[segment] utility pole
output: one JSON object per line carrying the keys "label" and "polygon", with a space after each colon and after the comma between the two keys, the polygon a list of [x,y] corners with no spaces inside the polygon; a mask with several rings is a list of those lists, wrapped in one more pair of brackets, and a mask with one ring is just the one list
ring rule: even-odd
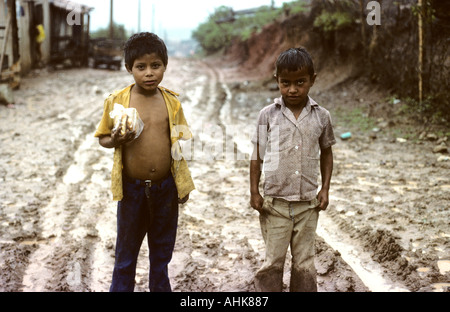
{"label": "utility pole", "polygon": [[419,98],[419,102],[422,103],[423,97],[423,65],[424,55],[423,51],[424,33],[424,25],[423,18],[424,20],[425,10],[423,0],[418,0],[419,11],[418,18],[418,36],[419,46],[418,69],[418,86]]}
{"label": "utility pole", "polygon": [[139,0],[138,5],[138,26],[137,30],[138,28],[138,33],[142,32],[141,31],[141,0]]}
{"label": "utility pole", "polygon": [[153,2],[152,7],[152,32],[155,33],[155,5]]}
{"label": "utility pole", "polygon": [[110,39],[113,39],[114,37],[113,14],[113,0],[110,0],[110,20],[109,31],[109,35]]}

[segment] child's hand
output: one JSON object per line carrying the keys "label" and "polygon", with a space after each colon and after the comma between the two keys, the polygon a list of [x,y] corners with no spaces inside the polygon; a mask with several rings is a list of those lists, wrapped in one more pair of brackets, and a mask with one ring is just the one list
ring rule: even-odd
{"label": "child's hand", "polygon": [[264,201],[263,197],[259,194],[252,194],[251,196],[250,203],[251,207],[256,210],[261,212]]}
{"label": "child's hand", "polygon": [[[111,134],[111,139],[114,145],[115,146],[119,146],[126,143],[130,142],[134,140],[136,136],[136,131],[131,131],[126,127],[125,126],[126,131],[124,135],[121,135],[122,124],[122,120],[116,129],[113,129],[112,133]],[[128,116],[124,122],[125,122],[125,125],[127,122]]]}
{"label": "child's hand", "polygon": [[319,191],[317,198],[318,199],[320,204],[319,205],[317,208],[321,210],[326,210],[328,206],[329,202],[328,195],[328,191],[324,189],[320,190],[322,191]]}
{"label": "child's hand", "polygon": [[188,195],[181,199],[178,199],[178,203],[181,204],[183,204],[187,202],[189,198],[189,193]]}

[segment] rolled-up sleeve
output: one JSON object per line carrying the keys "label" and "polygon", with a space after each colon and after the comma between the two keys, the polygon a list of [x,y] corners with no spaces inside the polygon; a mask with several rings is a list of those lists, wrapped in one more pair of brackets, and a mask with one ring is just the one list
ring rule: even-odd
{"label": "rolled-up sleeve", "polygon": [[324,118],[323,116],[324,122],[324,127],[319,139],[320,149],[325,149],[330,147],[335,144],[336,144],[336,141],[333,129],[331,117],[328,111],[325,111]]}

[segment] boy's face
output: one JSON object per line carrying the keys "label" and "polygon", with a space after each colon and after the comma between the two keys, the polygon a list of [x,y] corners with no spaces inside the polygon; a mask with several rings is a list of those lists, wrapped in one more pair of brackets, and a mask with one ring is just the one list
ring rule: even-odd
{"label": "boy's face", "polygon": [[308,95],[310,88],[314,85],[316,74],[311,77],[308,72],[307,68],[303,68],[295,71],[290,71],[286,70],[282,71],[277,77],[277,82],[282,96],[284,101],[287,106],[305,106],[308,100]]}
{"label": "boy's face", "polygon": [[155,52],[150,54],[146,54],[136,59],[131,69],[127,64],[126,67],[128,71],[133,77],[136,83],[136,87],[140,92],[145,93],[150,93],[155,92],[158,86],[163,79],[166,68],[163,62],[159,56]]}

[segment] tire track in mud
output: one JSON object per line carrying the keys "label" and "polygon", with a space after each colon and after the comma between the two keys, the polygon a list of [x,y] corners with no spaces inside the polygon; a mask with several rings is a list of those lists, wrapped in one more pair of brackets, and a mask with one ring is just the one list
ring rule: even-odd
{"label": "tire track in mud", "polygon": [[[98,148],[98,141],[92,136],[95,129],[95,115],[101,114],[103,98],[93,87],[100,81],[95,79],[100,77],[105,88],[120,76],[116,73],[105,78],[106,73],[83,69],[45,73],[42,78],[38,77],[24,80],[24,87],[19,93],[21,97],[15,110],[5,111],[7,120],[12,123],[13,135],[7,131],[3,142],[19,155],[29,156],[19,160],[16,156],[8,159],[3,179],[14,196],[2,195],[10,199],[1,205],[2,224],[8,226],[8,232],[1,231],[1,237],[7,241],[0,242],[3,291],[106,291],[109,287],[90,280],[98,277],[103,267],[98,262],[98,249],[110,251],[114,246],[106,239],[98,237],[107,231],[97,228],[103,222],[97,218],[104,216],[110,208],[105,202],[111,202],[105,187],[109,182],[111,156],[105,151]],[[20,172],[27,172],[31,176],[23,176]],[[107,242],[107,246],[96,247]],[[100,280],[108,280],[102,275]],[[14,209],[15,215],[9,212]],[[23,125],[23,119],[28,123]],[[109,254],[106,259],[112,258]]]}
{"label": "tire track in mud", "polygon": [[[246,197],[242,195],[242,184],[246,177],[246,167],[236,167],[234,161],[225,160],[226,142],[234,142],[224,137],[224,124],[220,118],[222,109],[229,99],[229,91],[223,87],[219,74],[214,68],[203,62],[197,62],[202,74],[188,91],[187,98],[183,103],[186,115],[192,116],[188,120],[194,136],[192,146],[183,146],[184,150],[197,146],[191,155],[189,166],[196,185],[196,189],[186,204],[180,207],[180,217],[177,244],[169,273],[172,272],[174,291],[252,291],[252,278],[259,256],[250,243],[247,235],[255,235],[257,229],[249,220],[252,212],[247,209]],[[242,227],[246,227],[246,232],[242,232]]]}
{"label": "tire track in mud", "polygon": [[[16,276],[15,282],[8,285],[6,290],[10,290],[15,291],[22,288],[23,279],[28,269],[36,265],[35,255],[39,255],[40,246],[54,241],[54,236],[43,236],[42,233],[44,227],[45,220],[41,214],[46,202],[50,201],[50,206],[52,197],[45,188],[54,187],[60,179],[61,174],[65,171],[67,166],[63,165],[73,157],[67,152],[56,164],[48,169],[54,170],[54,178],[46,177],[36,173],[37,169],[27,180],[22,177],[18,177],[17,181],[17,185],[21,184],[21,189],[14,187],[12,190],[17,193],[17,197],[21,198],[25,192],[29,201],[28,203],[22,203],[19,201],[10,202],[11,208],[18,207],[18,210],[12,218],[16,221],[8,223],[9,228],[12,232],[11,238],[14,242],[7,245],[3,244],[2,249],[2,257],[6,258],[5,263],[9,263],[12,260],[16,262],[14,268],[9,268],[9,272],[14,271]],[[44,132],[50,132],[55,124],[62,125],[61,120],[67,119],[62,117],[56,112],[50,112],[45,120],[41,118],[36,119],[29,125],[31,129],[44,129]],[[31,158],[18,160],[22,163],[15,166],[20,168],[21,164],[25,169],[29,166],[28,162],[34,160]],[[77,137],[79,130],[85,126],[78,128],[69,130],[69,136]],[[40,154],[39,147],[45,146],[45,143],[38,141],[39,145],[31,154]],[[50,274],[50,270],[43,272],[39,279]],[[73,149],[80,143],[76,139],[73,143]],[[16,253],[21,250],[25,250],[26,253],[18,254]],[[38,160],[37,166],[42,165]],[[1,210],[4,211],[9,209],[7,208]],[[61,155],[54,155],[58,157]]]}
{"label": "tire track in mud", "polygon": [[353,238],[352,235],[342,231],[341,224],[337,223],[334,219],[327,214],[323,214],[322,213],[317,232],[332,248],[338,251],[340,256],[354,271],[371,292],[408,292],[409,290],[403,285],[393,281],[383,273],[384,269],[381,265],[372,259],[372,254],[363,247],[359,241]]}
{"label": "tire track in mud", "polygon": [[[92,133],[93,126],[81,127],[79,135],[84,138],[74,148],[73,159],[61,168],[66,172],[57,181],[53,197],[49,200],[47,205],[40,208],[40,228],[39,241],[36,245],[37,249],[30,255],[30,264],[25,271],[23,279],[23,291],[85,291],[90,290],[90,277],[93,248],[98,240],[98,231],[96,227],[99,217],[107,207],[102,204],[102,199],[98,198],[102,192],[103,185],[107,183],[109,176],[105,167],[101,176],[91,168],[97,164],[102,158],[102,152],[97,148],[98,144]],[[102,184],[92,182],[93,178],[102,179]],[[85,116],[89,116],[95,111],[89,111]],[[97,189],[92,189],[92,186],[97,186]]]}
{"label": "tire track in mud", "polygon": [[[377,158],[369,148],[366,152],[367,156],[363,158],[357,158],[353,149],[343,144],[336,149],[337,153],[335,181],[336,186],[331,195],[332,205],[326,216],[324,225],[321,230],[324,235],[328,236],[335,247],[339,245],[354,266],[373,291],[443,291],[448,285],[448,279],[433,264],[433,254],[442,254],[445,260],[445,237],[438,226],[429,228],[419,228],[420,220],[415,220],[410,207],[418,205],[405,200],[402,196],[410,192],[420,192],[412,181],[396,182],[404,178],[403,172],[409,172],[409,179],[414,179],[423,175],[419,166],[411,169],[408,162],[399,161],[399,164],[388,163],[380,165],[375,163]],[[429,216],[423,214],[423,218],[431,217],[436,224],[446,219],[442,208],[431,211]],[[386,152],[384,157],[402,160],[404,151]],[[419,245],[427,246],[429,250],[416,253],[414,246]],[[383,148],[387,150],[396,149],[394,144],[386,141]],[[342,174],[345,167],[351,167],[351,174]],[[433,200],[439,201],[441,196],[446,196],[437,192],[438,196]],[[424,233],[432,233],[428,239],[424,240]],[[362,217],[370,221],[366,223],[359,221]],[[420,155],[420,152],[408,151],[413,155]],[[437,183],[431,187],[440,188]],[[391,170],[395,167],[402,167],[401,169]],[[385,141],[381,136],[378,140]],[[428,246],[429,240],[433,241]]]}

